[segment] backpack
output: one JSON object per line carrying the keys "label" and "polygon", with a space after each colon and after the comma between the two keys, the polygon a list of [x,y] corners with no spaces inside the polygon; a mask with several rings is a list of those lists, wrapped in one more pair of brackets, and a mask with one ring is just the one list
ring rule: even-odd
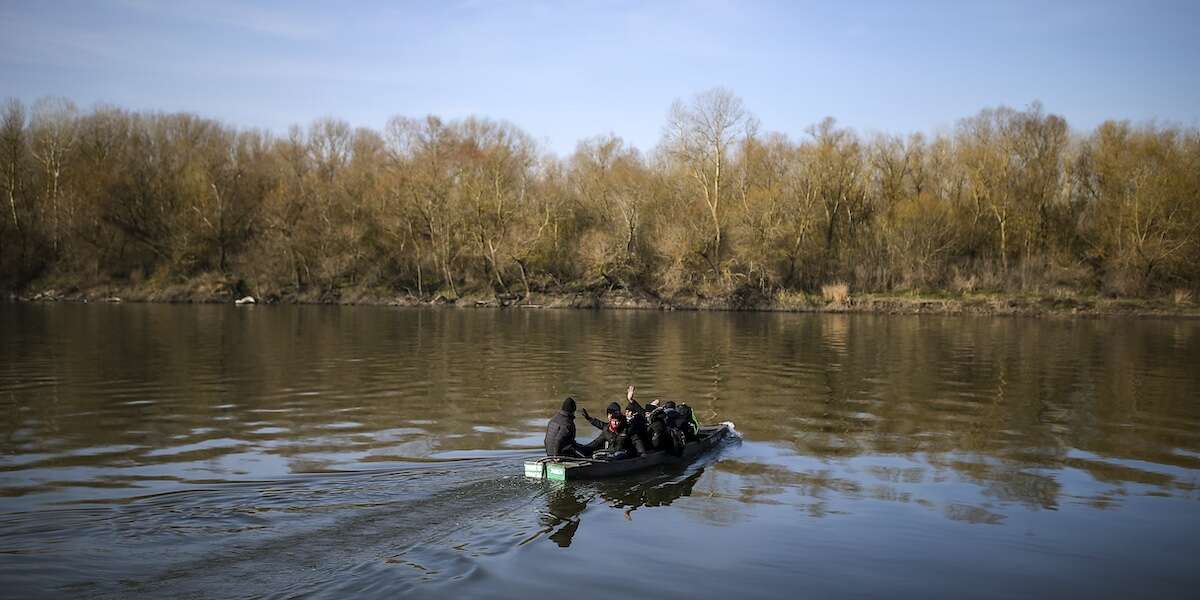
{"label": "backpack", "polygon": [[675,428],[669,428],[673,448],[671,453],[677,456],[681,456],[686,446],[686,434],[681,429]]}
{"label": "backpack", "polygon": [[691,407],[684,403],[682,403],[677,406],[679,412],[686,420],[686,425],[689,440],[698,437],[699,428],[699,424]]}

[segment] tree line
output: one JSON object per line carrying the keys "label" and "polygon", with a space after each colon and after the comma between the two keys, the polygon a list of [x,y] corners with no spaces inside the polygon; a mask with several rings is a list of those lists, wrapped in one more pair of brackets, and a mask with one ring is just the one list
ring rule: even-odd
{"label": "tree line", "polygon": [[719,87],[671,105],[659,145],[645,154],[612,134],[583,140],[568,158],[544,153],[528,134],[506,121],[393,117],[380,132],[327,117],[279,135],[182,113],[134,112],[106,105],[82,112],[69,100],[47,97],[28,107],[13,99],[0,106],[0,286],[17,291],[41,280],[150,285],[209,275],[241,280],[258,295],[333,301],[363,290],[452,299],[474,292],[522,295],[619,288],[663,296],[754,299],[844,282],[855,292],[927,292],[1069,293],[1144,296],[1200,288],[1200,130],[1175,126],[1109,121],[1083,134],[1036,103],[1023,110],[995,107],[961,120],[950,132],[861,135],[829,118],[811,126],[799,140],[764,130],[735,94]]}

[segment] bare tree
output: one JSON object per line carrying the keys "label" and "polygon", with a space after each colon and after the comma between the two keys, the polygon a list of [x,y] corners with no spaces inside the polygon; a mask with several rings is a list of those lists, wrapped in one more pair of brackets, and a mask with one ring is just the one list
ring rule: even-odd
{"label": "bare tree", "polygon": [[[848,236],[855,226],[865,219],[866,192],[863,183],[864,161],[862,147],[855,133],[851,130],[837,127],[834,118],[827,118],[807,130],[813,139],[811,145],[804,148],[804,167],[806,174],[806,184],[815,194],[824,210],[825,222],[825,233],[826,275],[831,275],[836,254],[842,237]],[[839,235],[839,230],[844,230],[845,234]]]}
{"label": "bare tree", "polygon": [[1012,145],[1008,124],[1014,117],[1016,111],[1006,108],[983,110],[979,115],[961,122],[959,132],[960,159],[966,170],[970,195],[979,211],[988,213],[994,221],[998,235],[998,253],[1002,268],[1007,273],[1009,266],[1009,242],[1013,218],[1017,208],[1014,193],[1015,165],[1012,159]]}
{"label": "bare tree", "polygon": [[593,264],[610,284],[616,285],[618,280],[641,270],[638,264],[639,238],[645,217],[644,212],[653,190],[640,156],[636,149],[627,146],[621,138],[611,135],[605,135],[581,142],[571,160],[571,186],[584,207],[597,210],[599,241],[593,243],[589,255]]}
{"label": "bare tree", "polygon": [[42,166],[45,178],[45,197],[50,213],[50,234],[52,247],[57,250],[59,246],[61,231],[60,184],[67,156],[76,142],[77,110],[73,102],[64,98],[42,98],[34,104],[31,126],[32,132],[32,154]]}
{"label": "bare tree", "polygon": [[26,150],[25,128],[26,117],[23,105],[17,99],[7,99],[0,117],[0,169],[2,169],[4,191],[8,201],[11,222],[16,230],[21,230],[22,224],[18,215],[17,198],[23,185],[22,164]]}
{"label": "bare tree", "polygon": [[715,274],[722,276],[721,255],[723,217],[722,202],[728,182],[723,182],[729,167],[731,150],[739,139],[755,135],[758,122],[746,112],[741,99],[725,88],[715,88],[696,95],[688,105],[677,99],[671,107],[665,134],[665,146],[669,155],[684,166],[700,189],[702,198],[711,219],[712,237],[706,256]]}
{"label": "bare tree", "polygon": [[392,118],[387,125],[387,142],[392,159],[393,171],[391,193],[395,213],[389,217],[391,235],[396,241],[407,235],[412,237],[417,255],[416,264],[418,292],[422,294],[424,287],[422,265],[426,252],[432,256],[434,265],[453,296],[458,296],[454,263],[457,252],[455,238],[460,229],[461,216],[451,207],[457,134],[438,117],[430,116],[423,119]]}
{"label": "bare tree", "polygon": [[1188,152],[1189,145],[1174,130],[1159,131],[1152,128],[1135,129],[1126,122],[1108,122],[1101,125],[1091,141],[1088,151],[1094,164],[1094,186],[1098,194],[1093,209],[1097,223],[1094,243],[1103,257],[1124,272],[1128,279],[1119,286],[1124,294],[1153,284],[1155,273],[1172,264],[1183,266],[1189,257],[1197,256],[1196,248],[1200,243],[1200,175],[1195,171],[1200,159]]}

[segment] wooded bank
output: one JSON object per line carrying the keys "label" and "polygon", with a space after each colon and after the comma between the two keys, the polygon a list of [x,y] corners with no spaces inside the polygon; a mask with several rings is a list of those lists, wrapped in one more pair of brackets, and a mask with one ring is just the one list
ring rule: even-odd
{"label": "wooded bank", "polygon": [[51,288],[61,296],[110,289],[162,300],[245,294],[285,301],[447,301],[507,298],[611,297],[689,299],[716,307],[784,307],[793,298],[897,296],[1042,298],[1076,302],[1149,299],[1167,306],[1190,307],[1200,288],[1200,131],[1172,126],[1111,121],[1081,133],[1036,103],[1025,109],[989,108],[938,135],[861,135],[826,118],[797,139],[766,131],[728,90],[714,89],[669,108],[661,144],[644,154],[611,134],[584,140],[568,158],[544,154],[528,134],[501,120],[395,117],[379,132],[327,117],[279,136],[186,114],[143,113],[103,105],[83,112],[65,99],[45,99],[28,108],[10,100],[0,111],[0,287],[25,297]]}

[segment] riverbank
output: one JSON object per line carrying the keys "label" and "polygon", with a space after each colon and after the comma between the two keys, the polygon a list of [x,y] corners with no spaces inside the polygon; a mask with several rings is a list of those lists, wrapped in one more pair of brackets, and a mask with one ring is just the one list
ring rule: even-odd
{"label": "riverbank", "polygon": [[1200,309],[1188,294],[1151,298],[1124,298],[1077,294],[1062,290],[1047,294],[951,293],[941,295],[909,293],[853,293],[843,289],[833,293],[780,292],[773,295],[738,294],[716,297],[659,295],[649,292],[602,288],[584,289],[550,293],[534,292],[529,295],[472,292],[453,299],[438,295],[420,297],[410,294],[368,289],[344,289],[335,294],[311,292],[306,294],[255,296],[243,282],[209,277],[171,285],[120,285],[109,283],[82,287],[73,285],[49,285],[3,295],[6,300],[17,302],[48,302],[233,303],[248,297],[253,304],[317,304],[507,308],[681,310],[910,314],[1099,317],[1110,316],[1172,318],[1200,318]]}

